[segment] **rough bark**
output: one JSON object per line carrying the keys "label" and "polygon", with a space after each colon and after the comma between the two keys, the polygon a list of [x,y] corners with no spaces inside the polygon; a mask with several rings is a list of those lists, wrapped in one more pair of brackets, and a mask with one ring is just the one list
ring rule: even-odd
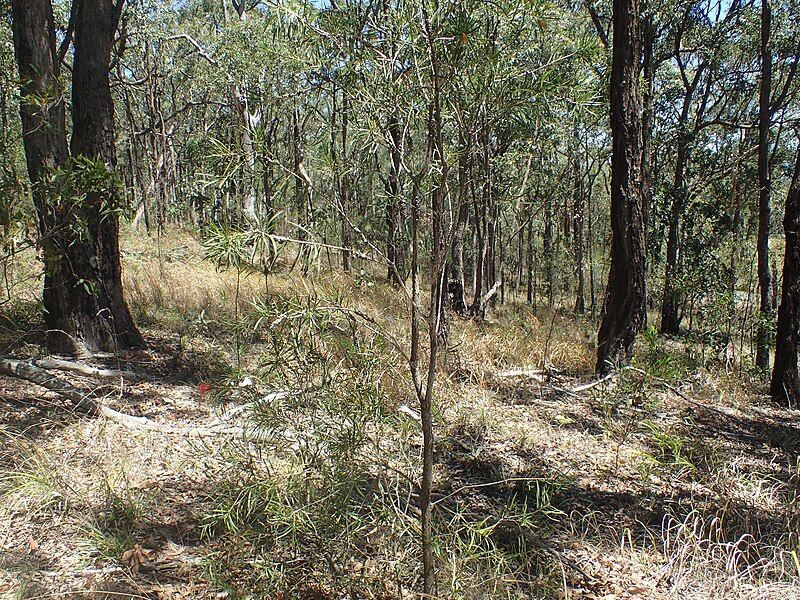
{"label": "rough bark", "polygon": [[[20,104],[27,167],[33,190],[33,198],[38,214],[45,255],[50,257],[55,250],[45,233],[53,229],[55,222],[55,209],[50,205],[46,187],[46,182],[52,169],[66,166],[69,156],[65,131],[65,115],[63,91],[58,80],[58,67],[53,13],[50,0],[13,0],[12,5],[12,24],[15,53],[21,81],[20,93],[23,100]],[[47,98],[47,103],[34,100]]]}
{"label": "rough bark", "polygon": [[[46,268],[43,295],[48,346],[52,351],[67,354],[79,354],[141,347],[143,342],[123,297],[119,248],[117,207],[120,199],[113,183],[113,169],[116,163],[113,123],[113,109],[109,81],[109,61],[121,5],[108,0],[77,0],[74,5],[74,57],[72,73],[72,163],[67,152],[63,98],[58,82],[58,64],[52,8],[49,0],[18,0],[13,3],[15,52],[23,84],[21,90],[23,98],[49,98],[42,106],[23,101],[21,110],[27,163],[39,216],[42,245]],[[68,191],[76,198],[58,199],[47,187],[53,169],[78,169],[84,158],[107,166],[107,183],[86,188],[80,173],[73,173],[78,189]]]}
{"label": "rough bark", "polygon": [[775,356],[770,392],[773,400],[785,406],[796,408],[800,403],[800,376],[798,372],[798,340],[800,336],[800,147],[799,145],[793,177],[786,203],[783,223],[785,234],[785,252],[783,268],[783,283],[780,307],[778,313],[777,334]]}
{"label": "rough bark", "polygon": [[79,0],[75,4],[74,56],[72,78],[72,122],[71,152],[75,159],[85,157],[105,164],[109,172],[109,182],[103,191],[90,191],[82,204],[81,216],[86,222],[88,237],[81,243],[63,246],[64,257],[54,265],[50,286],[45,289],[44,302],[48,317],[48,336],[50,349],[67,353],[124,350],[143,346],[143,341],[124,299],[119,244],[119,224],[117,211],[121,199],[111,180],[116,162],[114,130],[114,110],[109,80],[109,64],[122,1],[116,4],[110,0]]}
{"label": "rough bark", "polygon": [[642,127],[642,209],[645,226],[645,249],[649,245],[647,224],[651,213],[653,179],[652,170],[653,159],[652,154],[652,142],[654,107],[653,108],[654,94],[655,64],[654,51],[656,32],[653,14],[648,14],[643,23],[643,42],[642,75],[644,87],[643,96]]}
{"label": "rough bark", "polygon": [[619,364],[630,360],[636,336],[646,322],[645,301],[646,297],[645,278],[644,227],[642,209],[641,170],[642,161],[641,118],[641,98],[639,86],[639,60],[641,53],[641,42],[639,28],[639,0],[613,0],[613,25],[614,31],[611,82],[612,171],[611,192],[611,216],[612,238],[611,263],[603,318],[598,334],[597,372],[605,374]]}
{"label": "rough bark", "polygon": [[387,128],[390,158],[389,176],[386,182],[387,200],[386,220],[387,234],[387,255],[388,265],[387,277],[396,288],[403,285],[407,269],[406,262],[405,242],[403,234],[404,213],[400,189],[400,175],[402,166],[403,136],[400,123],[396,117],[392,115]]}

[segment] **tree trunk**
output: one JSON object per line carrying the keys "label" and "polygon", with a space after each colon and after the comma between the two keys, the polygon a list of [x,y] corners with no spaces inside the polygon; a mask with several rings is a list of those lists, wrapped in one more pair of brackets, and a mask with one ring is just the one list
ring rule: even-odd
{"label": "tree trunk", "polygon": [[545,265],[546,275],[546,282],[549,308],[553,308],[555,300],[554,291],[554,269],[553,246],[553,220],[552,197],[550,191],[545,191],[546,198],[545,203],[545,215],[543,237],[543,257]]}
{"label": "tree trunk", "polygon": [[[58,353],[75,354],[123,350],[143,346],[143,340],[133,321],[123,295],[118,233],[119,227],[117,212],[120,199],[112,173],[116,163],[113,122],[114,113],[109,82],[110,54],[121,8],[109,0],[80,0],[75,2],[75,32],[72,80],[72,164],[67,161],[63,103],[57,101],[43,113],[34,107],[23,104],[22,110],[27,160],[40,217],[46,268],[43,297],[46,320],[48,347]],[[56,80],[58,68],[51,6],[49,0],[14,1],[14,29],[17,60],[24,83],[22,92],[41,96],[59,89]],[[47,170],[65,166],[72,171],[78,190],[67,190],[66,200],[52,205],[42,184],[47,178]],[[99,186],[95,180],[87,189],[87,174],[96,177],[100,163],[107,169],[106,178]]]}
{"label": "tree trunk", "polygon": [[655,63],[654,50],[656,31],[653,14],[648,14],[643,24],[643,45],[642,74],[644,87],[643,98],[642,125],[642,206],[645,240],[645,250],[647,251],[649,243],[648,238],[648,227],[649,217],[651,213],[653,179],[652,174],[652,147],[654,84]]}
{"label": "tree trunk", "polygon": [[772,317],[771,292],[771,280],[769,264],[769,248],[771,205],[771,185],[769,169],[769,132],[772,114],[770,105],[772,60],[770,46],[771,11],[769,0],[761,0],[761,80],[759,97],[758,154],[759,200],[757,246],[757,267],[760,299],[759,306],[759,321],[756,345],[756,366],[762,369],[769,369],[769,342],[768,323]]}
{"label": "tree trunk", "polygon": [[532,217],[529,217],[529,221],[527,227],[528,232],[527,235],[526,258],[526,300],[528,305],[533,306],[534,304],[534,284],[533,280],[534,270],[534,261],[533,257],[534,249],[534,221]]}
{"label": "tree trunk", "polygon": [[[54,255],[55,251],[45,233],[53,229],[56,215],[55,207],[51,206],[46,187],[52,170],[66,166],[69,157],[65,129],[65,112],[63,94],[58,78],[59,65],[56,50],[54,19],[50,0],[13,0],[12,5],[12,26],[15,52],[21,80],[20,94],[22,99],[20,106],[27,169],[33,186],[33,198],[38,214],[40,231],[46,257]],[[50,102],[35,102],[39,98],[46,98],[49,94],[55,99]]]}
{"label": "tree trunk", "polygon": [[[678,123],[675,171],[671,195],[671,205],[668,229],[667,249],[660,330],[661,334],[677,335],[680,331],[680,320],[681,293],[676,287],[680,241],[680,218],[686,206],[687,198],[686,170],[689,159],[690,143],[689,118],[693,99],[704,68],[701,64],[690,83],[685,79],[684,97]],[[675,58],[682,65],[680,54],[680,43],[679,41]],[[698,108],[698,119],[702,110]]]}
{"label": "tree trunk", "polygon": [[473,300],[469,310],[471,315],[483,318],[483,310],[482,299],[484,286],[486,265],[486,227],[487,217],[486,212],[485,193],[478,194],[475,188],[476,183],[472,172],[470,178],[470,189],[474,208],[473,217],[475,244],[474,252],[475,262],[473,288]]}
{"label": "tree trunk", "polygon": [[660,332],[664,334],[677,335],[680,329],[680,295],[676,288],[676,280],[677,273],[680,217],[685,204],[685,169],[687,161],[687,142],[684,131],[680,131],[679,135],[675,176],[672,193],[672,199],[668,230],[667,249]]}
{"label": "tree trunk", "polygon": [[341,164],[342,168],[340,187],[341,185],[340,204],[342,223],[342,267],[344,272],[349,272],[351,268],[351,230],[349,218],[349,205],[350,201],[349,196],[350,192],[349,185],[349,171],[347,151],[347,143],[349,112],[349,106],[347,97],[345,91],[342,89],[342,128],[341,132],[342,138]]}
{"label": "tree trunk", "polygon": [[613,143],[612,156],[611,207],[612,245],[610,270],[603,318],[598,334],[598,350],[596,370],[600,373],[606,373],[619,364],[630,361],[636,336],[646,322],[645,301],[646,297],[645,278],[644,226],[642,210],[641,169],[641,99],[639,85],[639,61],[641,53],[641,42],[639,30],[639,0],[613,0],[613,23],[614,31],[611,82],[611,124]]}
{"label": "tree trunk", "polygon": [[387,277],[396,288],[403,285],[407,270],[406,261],[405,243],[403,233],[404,213],[400,189],[400,176],[402,165],[403,135],[400,123],[396,117],[392,116],[389,121],[387,130],[388,136],[390,159],[389,176],[386,183],[387,199],[386,225],[387,229]]}
{"label": "tree trunk", "polygon": [[467,171],[470,149],[462,141],[462,151],[458,163],[458,188],[459,198],[458,211],[453,231],[451,245],[450,279],[448,287],[451,298],[451,305],[458,314],[465,314],[467,309],[465,295],[464,239],[469,215],[469,195],[467,181]]}
{"label": "tree trunk", "polygon": [[574,160],[574,202],[573,211],[575,262],[575,267],[577,278],[577,283],[576,298],[574,308],[575,313],[581,315],[585,314],[585,283],[584,260],[584,202],[583,183],[580,171],[579,161],[579,157],[576,153]]}
{"label": "tree trunk", "polygon": [[800,377],[798,373],[798,339],[800,335],[800,146],[799,144],[793,179],[787,198],[783,223],[785,234],[785,252],[783,270],[783,283],[781,301],[778,316],[775,357],[770,392],[774,401],[796,409],[800,402]]}

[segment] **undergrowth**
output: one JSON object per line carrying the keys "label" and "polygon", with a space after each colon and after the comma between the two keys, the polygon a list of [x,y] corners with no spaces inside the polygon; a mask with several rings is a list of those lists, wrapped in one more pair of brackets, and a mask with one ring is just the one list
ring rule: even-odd
{"label": "undergrowth", "polygon": [[[661,340],[652,327],[641,337],[631,370],[580,395],[566,389],[592,377],[594,323],[557,310],[533,312],[514,298],[493,308],[485,322],[451,317],[449,348],[436,388],[435,426],[438,440],[434,478],[434,549],[437,567],[437,598],[596,598],[615,591],[598,580],[626,569],[624,590],[646,589],[655,597],[793,597],[800,574],[796,428],[785,424],[766,436],[745,419],[734,423],[714,406],[747,406],[752,385],[700,355],[689,340]],[[196,515],[204,576],[213,590],[234,598],[412,598],[420,583],[419,475],[421,436],[408,370],[408,298],[363,268],[355,276],[288,273],[279,261],[269,264],[269,291],[264,288],[264,273],[216,269],[197,240],[185,237],[164,247],[156,259],[135,245],[126,254],[126,284],[131,305],[149,336],[171,340],[171,372],[195,394],[199,382],[206,386],[200,399],[223,418],[239,421],[247,433],[239,440],[188,444],[186,451],[208,478],[197,477],[200,509]],[[144,484],[128,481],[131,465],[109,463],[83,480],[38,444],[8,429],[0,459],[1,514],[61,515],[77,529],[85,547],[85,564],[131,565],[160,506]],[[508,394],[489,385],[490,375],[508,368],[548,375],[543,378],[509,384]],[[2,308],[22,325],[7,328],[11,337],[36,324],[31,304]],[[629,583],[636,568],[643,572],[640,583]],[[86,452],[108,452],[102,445]]]}

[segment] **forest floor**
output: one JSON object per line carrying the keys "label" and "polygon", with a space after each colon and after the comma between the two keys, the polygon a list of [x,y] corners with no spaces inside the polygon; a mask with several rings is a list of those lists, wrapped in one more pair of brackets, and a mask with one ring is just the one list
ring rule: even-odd
{"label": "forest floor", "polygon": [[[142,381],[99,380],[70,373],[58,374],[118,409],[179,430],[151,430],[75,415],[61,398],[21,381],[0,377],[0,598],[413,598],[419,585],[416,489],[421,440],[403,351],[407,346],[407,304],[402,295],[366,275],[273,275],[267,302],[261,276],[215,271],[193,239],[184,235],[155,254],[151,241],[126,239],[124,255],[129,299],[148,341],[148,349],[96,364],[138,372]],[[592,322],[564,313],[539,312],[512,301],[491,311],[487,322],[453,319],[447,367],[437,383],[435,503],[437,586],[439,598],[699,599],[800,598],[798,459],[800,452],[800,412],[774,408],[761,393],[763,386],[743,369],[723,365],[710,349],[684,341],[640,340],[633,368],[592,386]],[[5,354],[29,359],[41,355],[35,303],[22,300],[4,306],[0,344]],[[244,434],[209,432],[220,424],[244,428]]]}

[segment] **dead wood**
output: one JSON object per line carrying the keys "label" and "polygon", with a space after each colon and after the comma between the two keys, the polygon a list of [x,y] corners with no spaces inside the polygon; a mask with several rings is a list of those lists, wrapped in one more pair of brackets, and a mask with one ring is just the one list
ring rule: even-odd
{"label": "dead wood", "polygon": [[40,386],[72,401],[77,412],[89,416],[102,416],[127,427],[185,435],[216,435],[223,434],[242,435],[246,432],[243,428],[226,426],[213,428],[178,428],[154,422],[146,417],[132,415],[120,412],[105,405],[92,398],[90,393],[86,392],[66,381],[55,376],[31,362],[5,358],[0,358],[0,374],[25,380]]}
{"label": "dead wood", "polygon": [[47,370],[57,370],[73,372],[83,375],[100,378],[121,379],[132,381],[140,381],[145,379],[137,373],[127,370],[117,370],[101,368],[76,362],[60,359],[48,358],[50,359],[39,359],[30,361],[31,365]]}

